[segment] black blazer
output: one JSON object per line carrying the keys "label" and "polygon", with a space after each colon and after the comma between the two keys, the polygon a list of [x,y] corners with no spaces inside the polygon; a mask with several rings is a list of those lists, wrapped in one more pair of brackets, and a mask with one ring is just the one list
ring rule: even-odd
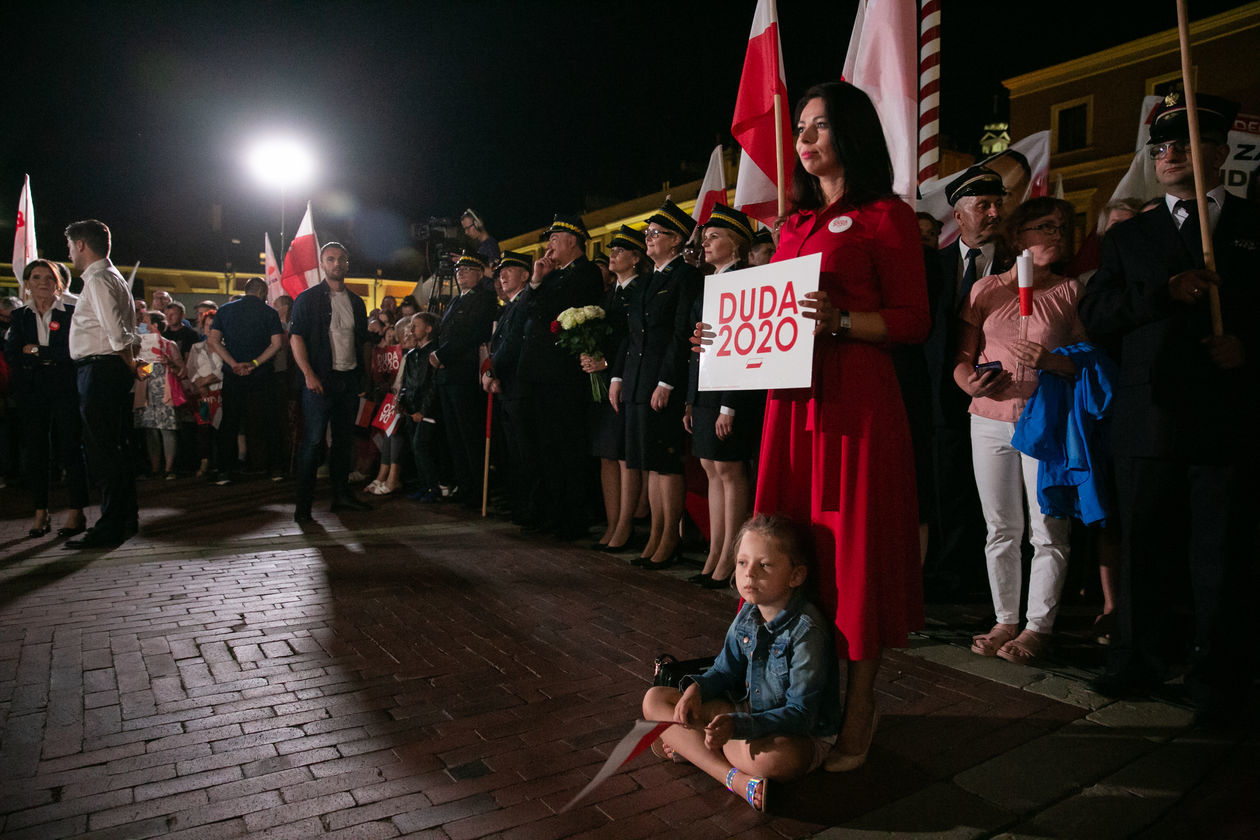
{"label": "black blazer", "polygon": [[[699,353],[691,352],[688,361],[687,404],[714,407],[726,406],[735,410],[738,415],[759,405],[764,407],[766,392],[762,390],[699,391]],[[702,321],[703,299],[703,286],[714,279],[717,275],[709,275],[702,278],[702,291],[694,300],[689,310],[688,323],[694,331],[694,324]]]}
{"label": "black blazer", "polygon": [[422,346],[408,350],[403,359],[404,371],[397,398],[397,402],[403,412],[409,415],[420,411],[427,417],[434,416],[437,412],[438,399],[433,383],[436,372],[429,363],[429,353],[435,349],[436,345],[432,340]]}
{"label": "black blazer", "polygon": [[953,376],[959,331],[959,320],[954,301],[959,280],[959,249],[956,242],[930,256],[926,255],[929,304],[932,317],[932,326],[928,337],[922,347],[931,384],[934,425],[966,430],[970,423],[968,411],[971,398],[955,382]]}
{"label": "black blazer", "polygon": [[35,356],[21,352],[24,346],[39,343],[36,311],[28,305],[12,310],[11,323],[4,346],[4,353],[11,372],[14,394],[31,394],[36,391],[44,377],[54,376],[61,385],[68,383],[71,390],[77,389],[74,365],[69,352],[69,335],[74,306],[65,304],[64,311],[53,310],[48,347],[40,347],[39,355]]}
{"label": "black blazer", "polygon": [[499,316],[490,344],[491,367],[495,377],[499,380],[501,399],[512,400],[519,398],[519,366],[524,336],[524,328],[527,315],[525,303],[531,290],[526,286],[515,299],[504,306]]}
{"label": "black blazer", "polygon": [[577,358],[557,344],[555,335],[551,331],[551,324],[564,309],[600,304],[603,293],[603,280],[599,269],[584,256],[580,256],[565,268],[556,270],[544,277],[540,285],[530,290],[524,305],[526,318],[523,330],[522,349],[519,367],[519,379],[525,389],[549,385],[579,386],[589,383],[587,375],[582,371]]}
{"label": "black blazer", "polygon": [[442,365],[438,370],[435,381],[437,385],[452,384],[471,387],[479,385],[480,346],[490,340],[492,324],[498,312],[498,300],[493,292],[479,286],[448,303],[440,325],[436,353]]}
{"label": "black blazer", "polygon": [[639,283],[640,287],[631,298],[628,316],[628,335],[612,366],[612,375],[623,380],[622,392],[625,402],[648,403],[659,382],[664,382],[676,388],[686,387],[691,353],[689,339],[695,324],[690,320],[692,304],[702,291],[703,275],[680,256]]}
{"label": "black blazer", "polygon": [[1166,203],[1114,227],[1103,240],[1100,268],[1087,285],[1078,307],[1082,322],[1091,336],[1120,346],[1120,375],[1114,398],[1112,442],[1116,454],[1129,457],[1185,458],[1196,463],[1230,463],[1254,453],[1260,380],[1260,334],[1255,313],[1260,312],[1260,209],[1231,195],[1226,198],[1213,238],[1225,332],[1241,338],[1247,358],[1241,370],[1222,371],[1212,363],[1202,340],[1212,334],[1208,302],[1190,306],[1173,302],[1168,295],[1168,278],[1182,271],[1202,266],[1202,254],[1194,254],[1183,244]]}

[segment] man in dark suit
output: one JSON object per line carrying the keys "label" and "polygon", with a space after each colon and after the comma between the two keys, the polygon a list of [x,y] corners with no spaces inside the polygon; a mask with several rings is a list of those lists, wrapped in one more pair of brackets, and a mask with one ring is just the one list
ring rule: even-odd
{"label": "man in dark suit", "polygon": [[565,309],[599,304],[603,291],[602,275],[584,254],[589,234],[579,216],[558,214],[544,234],[549,247],[534,264],[524,305],[525,315],[518,375],[523,401],[526,438],[538,454],[537,467],[539,478],[533,507],[542,511],[542,526],[564,541],[585,536],[588,521],[594,465],[589,453],[587,413],[592,403],[589,378],[581,369],[578,358],[559,345],[552,324]]}
{"label": "man in dark suit", "polygon": [[988,591],[984,560],[985,527],[975,482],[971,455],[969,397],[953,380],[958,331],[958,314],[976,280],[996,271],[999,223],[1006,191],[999,175],[983,166],[973,166],[954,179],[945,190],[960,230],[959,240],[940,251],[939,286],[928,288],[933,311],[932,331],[923,347],[931,383],[933,414],[933,463],[936,486],[929,552],[925,564],[925,593],[930,600],[951,601],[972,592]]}
{"label": "man in dark suit", "polygon": [[505,251],[499,260],[495,274],[507,301],[499,313],[489,348],[489,361],[482,374],[482,386],[486,393],[496,395],[508,464],[503,465],[507,475],[507,496],[513,522],[519,525],[537,525],[539,512],[530,509],[538,478],[536,463],[526,437],[518,366],[520,361],[526,315],[525,305],[533,263],[527,254]]}
{"label": "man in dark suit", "polygon": [[430,355],[430,364],[437,369],[434,381],[438,394],[458,492],[452,500],[479,507],[482,493],[482,469],[485,415],[485,400],[479,385],[480,347],[490,339],[492,326],[498,311],[496,294],[480,284],[486,267],[478,256],[465,253],[457,259],[454,271],[460,294],[448,303],[442,316],[437,347]]}
{"label": "man in dark suit", "polygon": [[[1170,676],[1169,657],[1188,652],[1187,685],[1201,722],[1226,723],[1244,708],[1254,654],[1244,633],[1248,574],[1255,559],[1256,431],[1260,418],[1260,336],[1255,315],[1260,309],[1260,210],[1225,192],[1218,174],[1229,153],[1226,136],[1239,106],[1209,95],[1198,96],[1202,174],[1217,272],[1205,271],[1185,101],[1179,92],[1170,94],[1154,113],[1149,147],[1159,181],[1168,193],[1161,205],[1113,228],[1104,240],[1100,267],[1087,287],[1079,306],[1082,322],[1094,337],[1119,341],[1122,370],[1114,399],[1112,435],[1122,539],[1118,620],[1106,674],[1091,685],[1101,693],[1117,696],[1154,689]],[[1170,598],[1188,570],[1195,618],[1192,643],[1168,638]],[[1214,287],[1219,293],[1224,335],[1213,335],[1208,299]],[[1169,650],[1178,641],[1184,650]]]}

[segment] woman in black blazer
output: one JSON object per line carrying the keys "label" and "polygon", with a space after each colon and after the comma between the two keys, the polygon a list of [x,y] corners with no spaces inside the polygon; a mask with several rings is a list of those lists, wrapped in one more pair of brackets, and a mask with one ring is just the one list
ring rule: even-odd
{"label": "woman in black blazer", "polygon": [[64,467],[71,511],[57,535],[69,537],[85,530],[84,508],[88,502],[86,473],[81,446],[81,431],[75,367],[69,352],[69,333],[74,306],[64,304],[60,298],[66,287],[55,264],[42,258],[26,264],[22,280],[30,295],[30,303],[14,311],[4,350],[6,359],[13,373],[14,391],[23,425],[28,468],[27,478],[36,517],[28,535],[35,539],[51,532],[48,504],[49,473],[54,462],[50,455],[53,433],[60,449],[60,467]]}

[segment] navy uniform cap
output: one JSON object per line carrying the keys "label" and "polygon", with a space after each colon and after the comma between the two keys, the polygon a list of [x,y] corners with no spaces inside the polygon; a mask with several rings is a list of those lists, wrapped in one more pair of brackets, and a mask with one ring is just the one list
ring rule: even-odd
{"label": "navy uniform cap", "polygon": [[485,269],[485,265],[479,257],[464,251],[458,258],[455,263],[454,268],[457,271],[462,268],[467,268],[474,269],[482,273]]}
{"label": "navy uniform cap", "polygon": [[590,236],[579,215],[561,214],[556,214],[550,227],[542,232],[540,239],[544,240],[554,233],[560,232],[573,234],[584,243]]}
{"label": "navy uniform cap", "polygon": [[528,255],[517,252],[509,251],[504,251],[501,255],[500,259],[496,267],[496,274],[505,267],[514,266],[522,268],[528,271],[532,271],[532,260]]}
{"label": "navy uniform cap", "polygon": [[667,199],[656,213],[647,219],[648,224],[654,223],[667,230],[677,234],[687,240],[695,230],[696,222],[690,215],[684,212],[675,204],[671,200]]}
{"label": "navy uniform cap", "polygon": [[707,227],[717,227],[731,230],[747,244],[752,242],[754,235],[753,226],[748,216],[742,212],[721,204],[714,204],[709,220],[705,223]]}
{"label": "navy uniform cap", "polygon": [[959,199],[970,196],[1006,196],[1006,191],[1001,176],[996,172],[982,165],[977,165],[969,168],[947,185],[946,190],[946,197],[950,207],[954,206]]}
{"label": "navy uniform cap", "polygon": [[618,247],[637,250],[642,252],[646,251],[645,237],[642,231],[634,229],[627,225],[622,225],[609,242],[609,248]]}
{"label": "navy uniform cap", "polygon": [[[1180,90],[1169,93],[1153,112],[1148,146],[1174,140],[1186,140],[1189,136],[1188,116],[1184,93]],[[1196,107],[1198,116],[1200,135],[1209,141],[1226,142],[1228,133],[1240,108],[1239,104],[1211,94],[1196,93]]]}

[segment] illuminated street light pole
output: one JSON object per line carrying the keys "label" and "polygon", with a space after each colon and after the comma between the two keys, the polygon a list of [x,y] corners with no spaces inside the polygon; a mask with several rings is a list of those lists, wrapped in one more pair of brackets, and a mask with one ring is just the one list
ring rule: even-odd
{"label": "illuminated street light pole", "polygon": [[279,190],[281,205],[281,220],[279,258],[282,265],[285,255],[285,212],[286,194],[290,189],[307,183],[314,174],[315,162],[309,150],[291,138],[270,138],[255,145],[249,155],[249,166],[261,183]]}

